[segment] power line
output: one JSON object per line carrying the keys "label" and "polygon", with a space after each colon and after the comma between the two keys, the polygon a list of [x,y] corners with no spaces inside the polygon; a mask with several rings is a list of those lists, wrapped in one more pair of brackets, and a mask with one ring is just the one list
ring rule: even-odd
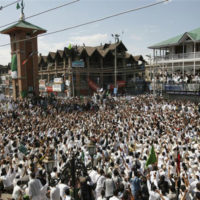
{"label": "power line", "polygon": [[[36,14],[29,16],[24,19],[27,19],[32,18],[43,14],[57,9],[64,7],[77,2],[81,0],[76,0],[71,2],[70,2],[56,7],[46,10]],[[0,28],[6,27],[6,26],[19,22],[17,21],[13,21],[15,22],[11,22],[7,24],[0,26]]]}
{"label": "power line", "polygon": [[21,0],[17,0],[17,1],[11,3],[4,6],[0,6],[0,10],[4,10],[3,9],[10,6],[19,2]]}
{"label": "power line", "polygon": [[77,25],[73,26],[58,30],[43,34],[29,38],[20,40],[14,41],[13,42],[1,45],[0,46],[1,47],[7,46],[14,43],[22,42],[34,39],[38,37],[43,37],[49,35],[55,34],[61,32],[62,32],[73,29],[84,26],[95,23],[109,19],[115,17],[126,14],[132,12],[140,10],[147,8],[152,7],[154,6],[168,1],[169,0],[165,0],[155,3],[144,6],[137,8],[128,10],[118,13],[108,16],[91,21],[87,22]]}

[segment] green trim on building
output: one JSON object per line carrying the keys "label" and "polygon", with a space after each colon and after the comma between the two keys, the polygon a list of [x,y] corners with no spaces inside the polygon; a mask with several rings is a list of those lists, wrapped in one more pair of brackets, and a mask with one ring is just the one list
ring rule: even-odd
{"label": "green trim on building", "polygon": [[44,31],[46,32],[46,30],[38,26],[32,24],[26,21],[22,20],[19,21],[19,22],[11,26],[10,26],[7,28],[1,31],[1,33],[8,31],[9,29],[16,28],[22,28],[35,30]]}
{"label": "green trim on building", "polygon": [[195,29],[189,32],[184,33],[180,35],[173,37],[169,39],[153,45],[149,47],[149,48],[153,49],[158,48],[170,46],[177,44],[179,44],[180,39],[186,34],[188,34],[194,42],[200,41],[200,28],[196,28],[198,29]]}

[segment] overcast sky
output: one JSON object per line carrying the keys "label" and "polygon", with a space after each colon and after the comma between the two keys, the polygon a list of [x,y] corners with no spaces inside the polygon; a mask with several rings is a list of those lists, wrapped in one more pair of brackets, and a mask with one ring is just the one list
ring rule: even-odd
{"label": "overcast sky", "polygon": [[[200,27],[199,21],[200,17],[200,0],[172,0],[168,3],[161,4],[150,8],[137,11],[120,16],[100,22],[70,30],[60,33],[39,38],[38,42],[39,52],[46,56],[49,51],[55,51],[69,45],[68,43],[82,45],[83,43],[87,46],[95,46],[107,42],[114,42],[114,40],[111,36],[111,34],[120,34],[120,38],[128,49],[128,52],[134,55],[140,55],[152,54],[152,51],[147,47],[177,35],[194,29]],[[45,29],[49,32],[60,29],[69,27],[107,16],[118,13],[123,11],[140,7],[160,1],[158,0],[81,0],[78,2],[62,8],[27,20],[29,22],[39,26]],[[26,17],[63,4],[74,0],[25,0],[25,15]],[[0,11],[0,26],[19,19],[20,14],[20,10],[16,10],[16,4]],[[0,64],[6,64],[11,61],[10,46],[0,47]],[[0,34],[0,45],[4,44],[9,42],[9,36]],[[0,6],[3,6],[16,0],[0,0]]]}

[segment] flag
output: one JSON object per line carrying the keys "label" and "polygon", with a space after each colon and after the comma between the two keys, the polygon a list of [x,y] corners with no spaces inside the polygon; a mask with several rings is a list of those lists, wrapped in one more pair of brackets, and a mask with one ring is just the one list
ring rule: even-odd
{"label": "flag", "polygon": [[69,44],[68,49],[71,50],[72,48],[71,44]]}
{"label": "flag", "polygon": [[177,154],[177,173],[180,174],[180,165],[181,157],[179,151]]}
{"label": "flag", "polygon": [[17,55],[15,54],[13,54],[11,61],[11,75],[12,79],[17,79]]}
{"label": "flag", "polygon": [[33,52],[31,53],[30,53],[28,57],[22,62],[22,65],[25,65],[28,61],[30,57],[35,53]]}
{"label": "flag", "polygon": [[17,3],[16,8],[16,9],[20,9],[20,7],[19,3]]}
{"label": "flag", "polygon": [[84,152],[82,150],[81,154],[81,158],[84,163],[85,157]]}
{"label": "flag", "polygon": [[154,147],[152,144],[151,152],[148,159],[146,163],[146,167],[147,166],[151,164],[153,164],[157,162],[156,154],[155,153]]}
{"label": "flag", "polygon": [[26,155],[27,153],[27,148],[23,145],[21,144],[19,148],[18,148],[20,152]]}
{"label": "flag", "polygon": [[17,71],[17,55],[15,54],[13,54],[11,62],[11,70],[13,71]]}

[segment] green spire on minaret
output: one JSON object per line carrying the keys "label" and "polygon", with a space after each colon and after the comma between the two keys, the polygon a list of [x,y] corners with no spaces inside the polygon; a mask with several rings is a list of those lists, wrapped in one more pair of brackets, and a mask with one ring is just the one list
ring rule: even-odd
{"label": "green spire on minaret", "polygon": [[21,0],[21,7],[19,3],[20,2],[17,3],[16,8],[16,9],[20,9],[21,8],[21,13],[20,20],[24,20],[25,19],[24,12],[24,4],[23,0]]}
{"label": "green spire on minaret", "polygon": [[23,21],[25,17],[24,14],[24,4],[23,0],[21,2],[21,17]]}
{"label": "green spire on minaret", "polygon": [[20,7],[19,3],[17,3],[16,8],[17,10],[21,8]]}

